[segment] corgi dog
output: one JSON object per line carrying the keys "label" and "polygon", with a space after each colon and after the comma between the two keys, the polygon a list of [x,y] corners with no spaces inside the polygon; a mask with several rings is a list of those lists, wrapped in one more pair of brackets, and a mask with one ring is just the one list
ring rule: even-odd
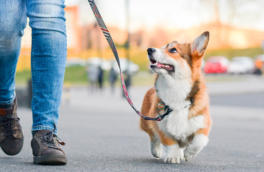
{"label": "corgi dog", "polygon": [[175,41],[164,46],[160,49],[154,48],[148,48],[148,57],[151,63],[150,68],[153,72],[157,74],[154,87],[148,90],[143,101],[141,112],[144,116],[152,117],[156,117],[165,113],[167,111],[163,107],[169,107],[172,111],[160,121],[151,121],[140,118],[140,128],[146,132],[147,132],[150,138],[150,147],[152,155],[157,158],[164,157],[164,163],[180,163],[181,160],[189,161],[201,151],[208,142],[208,137],[211,126],[211,119],[209,113],[209,97],[207,93],[201,69],[202,59],[209,41],[209,32],[204,32],[192,42],[187,44],[181,44]]}

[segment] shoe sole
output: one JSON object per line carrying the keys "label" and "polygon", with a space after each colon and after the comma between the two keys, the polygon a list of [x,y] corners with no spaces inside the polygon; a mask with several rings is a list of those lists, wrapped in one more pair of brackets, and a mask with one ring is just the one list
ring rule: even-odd
{"label": "shoe sole", "polygon": [[33,161],[33,163],[43,165],[63,165],[67,164],[67,157],[64,155],[44,155],[42,156],[34,156]]}
{"label": "shoe sole", "polygon": [[10,156],[14,156],[20,153],[23,147],[24,141],[24,137],[22,134],[22,140],[21,138],[22,141],[21,142],[18,150],[14,152],[14,150],[12,150],[12,152],[5,150],[1,145],[0,143],[0,146],[2,150],[5,154]]}

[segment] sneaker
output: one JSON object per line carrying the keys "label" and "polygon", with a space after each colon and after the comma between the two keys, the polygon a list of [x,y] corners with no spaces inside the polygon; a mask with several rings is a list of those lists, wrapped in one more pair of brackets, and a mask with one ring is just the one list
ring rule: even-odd
{"label": "sneaker", "polygon": [[8,155],[17,155],[21,150],[23,146],[24,139],[22,131],[22,128],[19,122],[20,119],[17,116],[17,102],[16,97],[12,105],[11,104],[9,108],[0,108],[0,146],[3,151],[4,152]]}
{"label": "sneaker", "polygon": [[67,158],[64,152],[60,147],[59,145],[65,145],[65,143],[64,142],[60,142],[59,139],[56,134],[55,135],[52,131],[46,130],[38,130],[34,135],[32,140],[31,143],[32,150],[34,158],[33,157],[33,162],[37,164],[48,165],[63,165],[67,163]]}

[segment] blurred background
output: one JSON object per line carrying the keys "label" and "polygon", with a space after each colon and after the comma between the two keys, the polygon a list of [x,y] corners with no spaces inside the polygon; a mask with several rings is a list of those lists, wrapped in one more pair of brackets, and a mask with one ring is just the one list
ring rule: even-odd
{"label": "blurred background", "polygon": [[[154,0],[114,0],[110,1],[104,0],[96,0],[100,12],[116,44],[121,61],[122,70],[125,74],[126,86],[152,86],[154,81],[154,76],[149,70],[149,63],[146,51],[148,47],[160,47],[174,40],[183,43],[191,41],[205,31],[210,31],[210,40],[208,48],[204,58],[202,69],[206,75],[207,82],[213,82],[217,81],[222,82],[238,80],[261,79],[264,68],[264,12],[262,8],[264,5],[264,1],[260,0],[188,0],[184,1],[176,0],[166,0],[162,1]],[[113,92],[115,86],[120,88],[118,69],[111,50],[96,22],[95,18],[86,0],[66,0],[66,25],[68,41],[68,51],[67,64],[65,76],[65,90],[69,90],[71,87],[80,86],[86,87],[93,92],[107,88],[111,86]],[[28,84],[31,77],[30,66],[31,36],[31,29],[28,25],[25,30],[25,34],[22,41],[22,49],[17,68],[16,82],[18,86],[24,87]]]}

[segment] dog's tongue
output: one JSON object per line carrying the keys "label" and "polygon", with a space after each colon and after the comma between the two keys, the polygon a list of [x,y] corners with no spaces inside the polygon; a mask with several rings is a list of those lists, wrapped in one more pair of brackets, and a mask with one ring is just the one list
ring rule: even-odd
{"label": "dog's tongue", "polygon": [[162,67],[163,65],[159,63],[157,63],[158,68],[159,67]]}

